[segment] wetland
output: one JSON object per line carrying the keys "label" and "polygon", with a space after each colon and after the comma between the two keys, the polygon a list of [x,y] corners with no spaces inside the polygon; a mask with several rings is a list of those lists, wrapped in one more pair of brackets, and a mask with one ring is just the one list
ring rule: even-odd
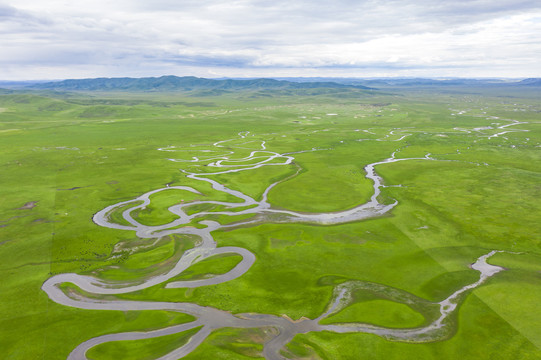
{"label": "wetland", "polygon": [[[199,98],[189,93],[18,92],[0,96],[0,108],[10,109],[0,115],[0,136],[5,146],[0,158],[3,168],[0,254],[5,282],[1,293],[3,333],[0,353],[5,358],[112,359],[121,355],[127,359],[357,359],[372,353],[374,359],[414,358],[422,359],[447,358],[541,358],[541,334],[538,329],[541,292],[541,239],[539,194],[541,133],[537,92],[521,92],[509,97],[494,92],[395,90],[379,94],[373,90],[342,89],[336,93],[283,95],[274,91],[245,91]],[[31,334],[36,341],[24,347],[24,334]]]}

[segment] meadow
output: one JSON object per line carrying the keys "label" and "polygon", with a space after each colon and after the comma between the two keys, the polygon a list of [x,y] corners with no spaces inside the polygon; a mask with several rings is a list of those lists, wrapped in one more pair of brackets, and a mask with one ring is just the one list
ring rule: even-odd
{"label": "meadow", "polygon": [[[166,282],[119,295],[90,295],[71,282],[60,286],[64,293],[105,302],[113,300],[192,303],[236,314],[265,314],[294,320],[315,319],[329,308],[336,286],[349,282],[385,285],[385,291],[362,289],[352,292],[352,303],[324,319],[321,325],[363,323],[397,330],[427,325],[437,312],[432,306],[479,279],[479,272],[469,267],[482,255],[498,250],[487,262],[505,269],[464,295],[448,322],[448,331],[439,338],[398,340],[361,332],[309,331],[297,334],[279,353],[285,359],[541,359],[541,191],[541,96],[537,89],[386,89],[380,92],[354,89],[239,91],[219,95],[194,92],[97,92],[5,91],[0,95],[0,275],[0,359],[66,359],[79,344],[102,335],[126,332],[148,332],[194,321],[194,315],[168,310],[86,310],[57,304],[40,287],[54,275],[74,273],[110,281],[140,283],[169,271],[200,242],[199,236],[173,233],[151,239],[138,236],[135,232],[96,225],[93,215],[112,205],[133,200],[154,189],[173,188],[150,195],[150,204],[130,213],[134,220],[146,226],[160,226],[178,219],[168,208],[183,203],[187,215],[205,213],[183,225],[203,229],[207,219],[226,226],[211,233],[218,247],[242,247],[255,255],[255,262],[246,272],[232,280],[208,286],[166,288]],[[264,165],[250,170],[203,176],[261,202],[269,185],[268,202],[274,210],[304,213],[336,213],[367,203],[373,194],[373,181],[366,177],[365,166],[391,158],[408,159],[374,166],[384,185],[377,200],[383,205],[398,204],[380,216],[334,224],[287,221],[277,217],[246,213],[226,217],[226,206],[204,201],[239,202],[234,196],[186,174],[217,173],[216,160],[224,165],[252,167],[261,160],[250,157],[255,150],[281,154]],[[264,346],[278,334],[274,327],[216,329],[184,359],[262,359]],[[150,339],[107,342],[89,349],[87,359],[155,359],[189,343],[199,327],[179,333]],[[167,281],[202,280],[226,274],[243,260],[238,254],[210,255]],[[122,214],[143,202],[135,201],[107,213],[110,221],[127,227],[131,225]],[[391,297],[392,289],[420,300],[406,305]],[[198,192],[172,189],[181,186],[193,188]],[[295,158],[290,164],[281,164],[287,156]],[[251,204],[234,211],[251,210]]]}

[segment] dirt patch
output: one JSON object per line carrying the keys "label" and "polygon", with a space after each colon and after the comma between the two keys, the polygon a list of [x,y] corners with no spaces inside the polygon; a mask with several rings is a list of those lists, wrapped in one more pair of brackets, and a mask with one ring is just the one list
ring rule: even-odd
{"label": "dirt patch", "polygon": [[42,218],[34,220],[31,222],[36,223],[49,223],[58,222],[60,221],[55,221],[49,220]]}
{"label": "dirt patch", "polygon": [[[10,221],[15,219],[27,217],[29,215],[18,215],[20,216],[15,216],[11,217],[6,220],[0,220],[0,223],[4,224],[9,222]],[[6,224],[5,226],[7,226]]]}
{"label": "dirt patch", "polygon": [[16,209],[19,210],[27,210],[32,209],[37,206],[38,201],[33,201],[25,203],[22,207]]}

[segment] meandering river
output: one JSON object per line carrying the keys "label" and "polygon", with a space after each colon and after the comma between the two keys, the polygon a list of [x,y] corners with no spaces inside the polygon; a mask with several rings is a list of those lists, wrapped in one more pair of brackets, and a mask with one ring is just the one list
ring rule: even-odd
{"label": "meandering river", "polygon": [[[248,156],[234,159],[234,151],[222,151],[230,139],[213,143],[212,148],[204,150],[205,156],[195,156],[190,159],[168,159],[175,162],[203,163],[212,168],[216,168],[216,172],[198,173],[184,171],[187,178],[209,183],[214,190],[228,194],[236,198],[236,202],[200,200],[175,205],[167,209],[178,218],[167,224],[156,226],[143,225],[132,215],[150,204],[152,195],[171,189],[199,194],[199,190],[186,186],[169,186],[148,192],[134,199],[112,205],[96,213],[92,219],[97,225],[124,231],[134,231],[138,237],[152,241],[170,234],[196,235],[200,240],[194,248],[186,251],[173,267],[161,274],[131,282],[111,282],[92,276],[73,273],[60,274],[49,278],[42,287],[52,301],[62,305],[91,310],[167,310],[189,314],[195,317],[196,321],[152,331],[111,334],[93,338],[77,346],[69,355],[69,359],[87,359],[86,352],[93,347],[110,341],[147,339],[178,333],[200,327],[199,331],[184,345],[158,359],[171,360],[181,358],[196,349],[213,330],[227,327],[242,328],[276,328],[278,334],[264,344],[263,356],[268,360],[286,359],[279,353],[296,335],[314,331],[330,331],[338,333],[358,332],[371,333],[396,341],[433,341],[445,338],[450,330],[449,316],[456,311],[462,299],[468,291],[483,284],[487,279],[503,269],[485,262],[495,251],[482,256],[471,267],[480,273],[479,280],[458,290],[442,301],[430,304],[439,308],[439,315],[417,328],[394,329],[364,324],[344,324],[322,325],[321,321],[351,304],[353,300],[351,294],[356,289],[370,286],[373,290],[388,294],[397,291],[382,284],[376,285],[358,281],[350,281],[336,286],[333,298],[326,311],[317,318],[293,321],[286,317],[264,314],[232,314],[224,310],[187,303],[143,301],[107,300],[86,296],[74,291],[66,291],[60,288],[61,284],[72,283],[85,292],[96,295],[112,295],[129,293],[164,283],[166,288],[192,288],[217,284],[230,281],[241,276],[249,270],[256,260],[255,255],[246,249],[238,247],[218,247],[212,235],[212,231],[256,225],[269,222],[280,223],[298,223],[337,224],[362,220],[383,215],[395,207],[398,203],[384,204],[377,200],[384,182],[376,171],[376,166],[400,161],[417,160],[435,161],[429,154],[420,158],[396,158],[396,152],[388,158],[365,166],[366,177],[373,182],[373,194],[368,202],[344,211],[324,213],[304,213],[274,208],[268,201],[268,194],[276,185],[290,178],[270,184],[259,201],[240,191],[232,190],[212,179],[213,175],[250,171],[266,166],[294,166],[294,153],[283,154],[267,150],[265,141],[258,142],[260,149],[251,151]],[[243,258],[234,268],[224,274],[199,280],[169,281],[195,264],[218,254],[238,254]],[[204,220],[207,216],[216,214],[227,216],[254,215],[248,219],[225,225],[215,221]],[[204,211],[188,214],[186,208],[202,204],[220,205],[227,210],[210,212]],[[122,207],[124,224],[115,223],[110,215]],[[412,295],[404,294],[393,300],[399,302],[417,301]],[[250,136],[249,132],[240,132],[239,137],[244,140]],[[175,148],[170,147],[157,150],[175,152]],[[189,225],[199,218],[198,227]]]}

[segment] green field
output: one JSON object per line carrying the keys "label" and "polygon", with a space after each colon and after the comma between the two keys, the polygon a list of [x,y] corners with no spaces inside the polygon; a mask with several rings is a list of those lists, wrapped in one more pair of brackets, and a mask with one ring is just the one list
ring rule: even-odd
{"label": "green field", "polygon": [[[280,352],[285,359],[541,359],[541,105],[539,89],[433,88],[429,89],[339,90],[283,92],[279,91],[243,91],[207,96],[186,92],[88,92],[6,91],[0,94],[0,277],[0,359],[65,359],[80,343],[105,334],[151,331],[194,321],[194,316],[170,310],[85,310],[53,302],[40,287],[50,277],[71,272],[114,282],[142,283],[151,277],[170,272],[181,258],[200,245],[199,236],[173,233],[155,238],[142,238],[133,231],[97,226],[92,216],[112,205],[133,200],[107,214],[113,223],[130,227],[123,215],[128,210],[134,221],[147,226],[165,226],[179,218],[169,208],[182,205],[186,214],[195,216],[186,224],[202,229],[208,219],[230,227],[211,232],[218,247],[244,248],[257,258],[248,271],[232,280],[209,286],[166,288],[168,281],[196,281],[226,274],[242,260],[241,255],[216,255],[203,259],[167,281],[132,292],[115,295],[90,295],[73,283],[62,284],[64,293],[107,302],[117,300],[192,303],[236,314],[249,313],[315,319],[325,312],[340,284],[356,284],[348,304],[325,319],[320,324],[366,324],[393,329],[424,327],[439,315],[436,304],[479,278],[479,272],[470,267],[480,256],[498,250],[488,263],[506,268],[460,298],[457,310],[449,317],[446,332],[438,338],[399,340],[362,332],[311,331],[297,334]],[[225,215],[226,207],[208,201],[240,203],[239,199],[187,174],[218,172],[217,160],[233,169],[244,167],[250,170],[203,176],[260,202],[269,185],[268,202],[275,210],[303,213],[340,212],[366,203],[374,192],[372,180],[368,179],[363,167],[392,157],[396,159],[412,159],[375,165],[384,182],[378,202],[397,205],[381,216],[337,224],[284,222],[278,217],[249,213]],[[262,359],[263,346],[277,335],[277,329],[221,327],[216,329],[184,359]],[[188,343],[200,327],[152,339],[109,342],[95,346],[85,354],[90,359],[155,359]],[[198,191],[171,189],[152,194],[146,207],[138,197],[156,189],[186,186]],[[253,170],[260,160],[254,150],[282,154]],[[253,209],[253,205],[235,207],[234,212]],[[288,155],[295,160],[285,165]]]}

